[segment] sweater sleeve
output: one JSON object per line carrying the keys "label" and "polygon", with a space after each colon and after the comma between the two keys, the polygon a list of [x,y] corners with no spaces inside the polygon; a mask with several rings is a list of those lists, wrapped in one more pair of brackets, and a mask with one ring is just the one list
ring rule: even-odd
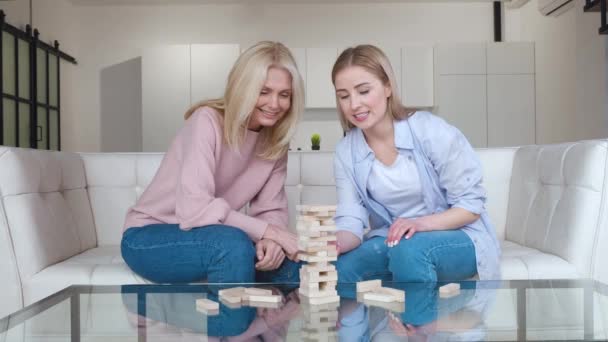
{"label": "sweater sleeve", "polygon": [[208,112],[204,109],[200,109],[187,120],[181,132],[181,156],[177,183],[175,212],[180,228],[184,230],[216,224],[224,224],[239,228],[249,235],[252,240],[257,241],[263,236],[268,224],[262,220],[243,214],[231,208],[225,199],[215,197],[215,178],[217,145],[220,140],[222,132],[212,120]]}
{"label": "sweater sleeve", "polygon": [[288,223],[288,203],[285,188],[285,184],[287,173],[287,161],[288,155],[286,152],[285,155],[278,159],[268,179],[262,188],[250,203],[248,213],[253,217],[264,221],[270,224],[276,225],[277,227],[287,229]]}

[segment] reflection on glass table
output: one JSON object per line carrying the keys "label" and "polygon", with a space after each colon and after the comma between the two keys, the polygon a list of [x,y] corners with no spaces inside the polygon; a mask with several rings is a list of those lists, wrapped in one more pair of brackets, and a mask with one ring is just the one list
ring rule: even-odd
{"label": "reflection on glass table", "polygon": [[[218,291],[233,285],[134,285],[112,286],[73,286],[0,320],[0,341],[207,341],[300,341],[304,340],[377,341],[441,341],[448,340],[471,341],[572,340],[599,341],[608,339],[608,286],[597,282],[582,280],[532,280],[526,281],[483,282],[461,282],[461,290],[457,295],[443,299],[437,290],[442,284],[426,283],[386,283],[382,286],[405,290],[405,303],[373,303],[362,300],[355,292],[355,284],[339,284],[340,303],[325,305],[311,305],[306,303],[306,298],[298,295],[297,284],[252,284],[244,285],[268,289],[282,297],[281,303],[274,305],[247,303],[239,305],[222,302],[218,297]],[[215,316],[197,311],[196,299],[206,298],[220,303],[220,310]]]}

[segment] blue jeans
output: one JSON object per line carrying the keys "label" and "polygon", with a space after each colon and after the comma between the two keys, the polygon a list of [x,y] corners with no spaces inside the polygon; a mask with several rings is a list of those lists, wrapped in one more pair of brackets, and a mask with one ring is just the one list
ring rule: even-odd
{"label": "blue jeans", "polygon": [[210,283],[241,283],[258,281],[263,282],[299,282],[299,264],[286,259],[278,269],[266,272],[256,272],[255,267],[256,258],[255,247],[252,240],[240,229],[224,225],[213,225],[192,229],[188,231],[181,230],[177,224],[154,224],[139,228],[130,228],[125,231],[122,238],[121,247],[122,256],[129,267],[137,274],[151,281],[158,283],[185,283],[198,282],[206,280]]}
{"label": "blue jeans", "polygon": [[473,243],[466,233],[458,229],[441,231],[418,232],[409,239],[403,239],[394,247],[390,248],[384,243],[385,237],[374,237],[363,242],[359,247],[340,256],[336,263],[339,281],[343,283],[353,283],[364,280],[377,279],[399,282],[428,282],[465,280],[477,274],[475,248]]}

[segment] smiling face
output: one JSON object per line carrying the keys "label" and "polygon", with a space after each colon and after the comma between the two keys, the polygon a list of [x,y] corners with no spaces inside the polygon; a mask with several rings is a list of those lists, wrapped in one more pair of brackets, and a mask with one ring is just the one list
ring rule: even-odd
{"label": "smiling face", "polygon": [[338,104],[343,114],[348,121],[355,126],[363,130],[367,130],[373,127],[384,119],[387,115],[387,100],[391,93],[391,89],[389,85],[384,85],[380,79],[362,67],[358,66],[349,66],[336,74],[335,81],[335,86]]}
{"label": "smiling face", "polygon": [[283,68],[271,67],[268,70],[266,79],[260,93],[249,123],[248,129],[258,131],[265,127],[270,127],[276,124],[289,110],[291,105],[292,87],[292,78],[290,73]]}

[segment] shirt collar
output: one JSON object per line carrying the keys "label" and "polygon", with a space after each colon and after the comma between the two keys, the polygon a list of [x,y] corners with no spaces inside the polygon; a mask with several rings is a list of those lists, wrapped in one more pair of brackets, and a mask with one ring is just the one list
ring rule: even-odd
{"label": "shirt collar", "polygon": [[[404,120],[394,121],[394,138],[396,147],[400,150],[405,149],[411,150],[414,149],[413,138],[407,122],[408,119],[402,119]],[[355,127],[353,130],[353,135],[356,161],[358,162],[367,158],[374,153],[367,143],[364,135],[361,129]]]}

